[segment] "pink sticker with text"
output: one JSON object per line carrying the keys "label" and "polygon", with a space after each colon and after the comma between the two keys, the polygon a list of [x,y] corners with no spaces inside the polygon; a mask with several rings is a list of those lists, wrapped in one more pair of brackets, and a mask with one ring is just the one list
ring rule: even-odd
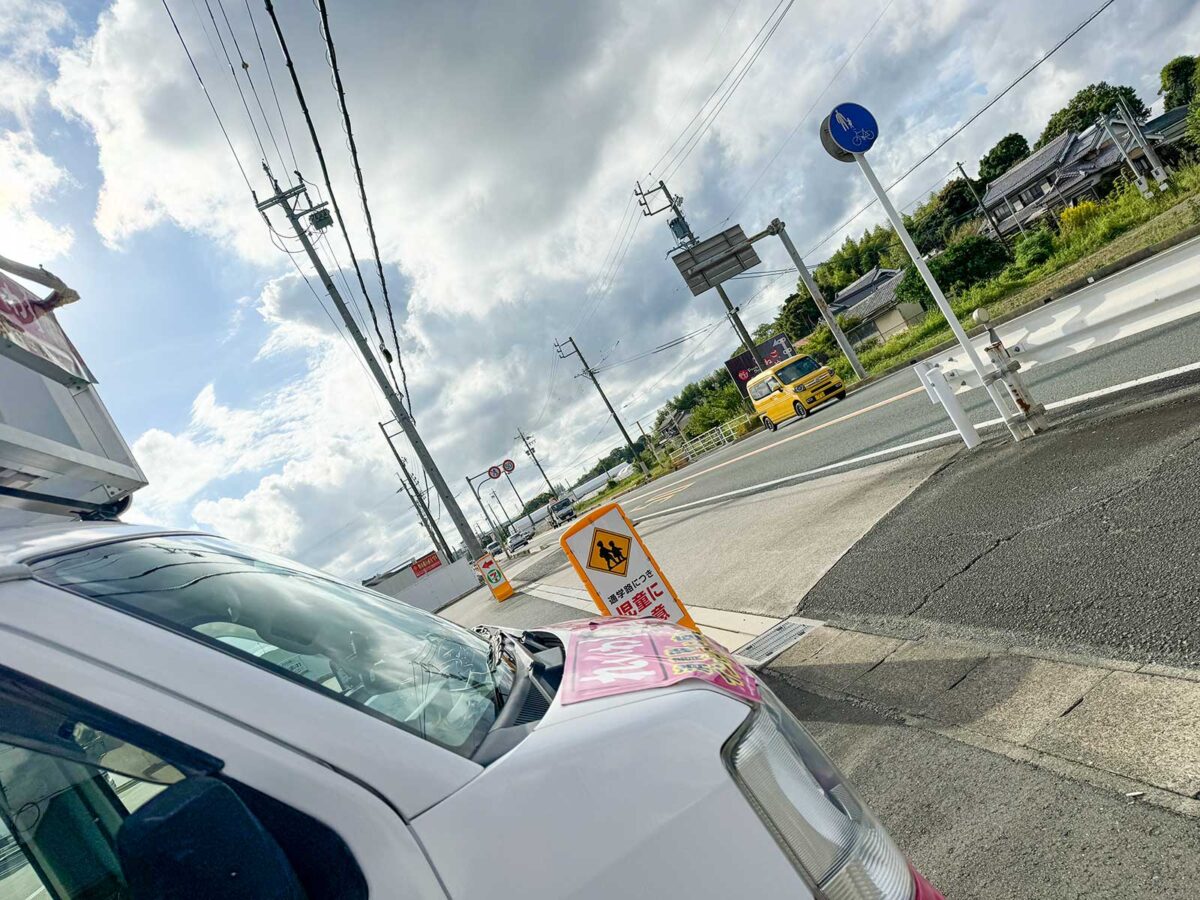
{"label": "pink sticker with text", "polygon": [[760,703],[761,697],[755,676],[722,647],[703,635],[667,622],[650,619],[604,618],[558,626],[554,629],[568,632],[565,673],[558,697],[560,703],[567,704],[625,693],[663,687],[688,679],[699,679],[743,700]]}

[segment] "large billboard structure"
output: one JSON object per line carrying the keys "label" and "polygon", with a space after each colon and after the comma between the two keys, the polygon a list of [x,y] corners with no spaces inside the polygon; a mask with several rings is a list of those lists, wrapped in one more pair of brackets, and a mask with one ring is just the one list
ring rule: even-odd
{"label": "large billboard structure", "polygon": [[[54,306],[77,296],[63,286],[44,299],[11,277],[0,272],[0,527],[27,523],[38,514],[112,517],[125,508],[133,492],[147,484],[146,478],[95,390],[93,377],[59,323]],[[39,283],[62,285],[49,274],[0,259],[0,266]]]}

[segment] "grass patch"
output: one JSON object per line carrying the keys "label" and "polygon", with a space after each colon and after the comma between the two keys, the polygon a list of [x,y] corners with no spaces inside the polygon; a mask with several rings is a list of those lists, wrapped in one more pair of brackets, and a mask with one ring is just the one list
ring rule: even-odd
{"label": "grass patch", "polygon": [[[950,297],[951,307],[964,325],[975,309],[986,308],[995,318],[1047,295],[1094,270],[1134,252],[1167,239],[1200,222],[1200,166],[1191,165],[1174,173],[1171,190],[1146,201],[1131,183],[1121,187],[1086,218],[1053,238],[1053,253],[1041,263],[1029,268],[1013,262],[995,277]],[[933,309],[921,321],[882,344],[860,353],[860,360],[869,373],[879,373],[926,353],[953,336],[941,312]],[[852,374],[846,357],[838,355],[828,363],[846,379]]]}

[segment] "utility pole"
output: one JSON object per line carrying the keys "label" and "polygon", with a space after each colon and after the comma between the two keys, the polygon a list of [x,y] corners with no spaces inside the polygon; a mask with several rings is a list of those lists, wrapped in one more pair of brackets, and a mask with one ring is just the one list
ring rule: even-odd
{"label": "utility pole", "polygon": [[[644,216],[652,216],[670,209],[676,217],[667,222],[680,247],[690,247],[700,243],[682,213],[682,198],[671,193],[661,178],[657,187],[645,192],[637,181],[635,191]],[[766,371],[767,367],[757,347],[722,286],[718,284],[716,289],[726,309],[727,316],[738,338],[747,348],[760,372]],[[659,191],[664,194],[668,205],[655,209],[651,208],[649,196]]]}
{"label": "utility pole", "polygon": [[648,478],[650,474],[640,457],[633,442],[615,410],[600,385],[593,370],[587,364],[573,337],[568,337],[567,342],[572,348],[571,353],[564,353],[563,345],[555,341],[555,347],[559,358],[566,359],[573,355],[578,356],[583,368],[582,374],[591,380],[620,431],[632,455],[634,461],[638,466],[644,476]]}
{"label": "utility pole", "polygon": [[[509,474],[506,471],[505,476],[519,504],[521,510],[525,510],[525,504],[516,489]],[[527,517],[528,517],[531,529],[536,528],[535,524],[530,513],[526,513]]]}
{"label": "utility pole", "polygon": [[379,423],[380,428],[402,472],[402,483],[433,543],[435,550],[443,554],[448,564],[453,561],[453,552],[446,541],[428,507],[424,496],[417,486],[408,469],[405,461],[400,455],[393,442],[393,436],[388,434],[384,423]]}
{"label": "utility pole", "polygon": [[524,444],[526,454],[530,457],[545,481],[553,501],[556,496],[555,488],[546,474],[536,456],[532,442],[532,436],[526,434],[518,427],[518,437]]}
{"label": "utility pole", "polygon": [[[416,428],[415,423],[388,379],[311,242],[308,231],[302,219],[325,209],[325,202],[308,209],[299,209],[298,198],[308,190],[302,179],[298,186],[283,191],[269,171],[275,194],[268,200],[256,203],[256,208],[265,217],[268,210],[276,206],[281,207],[368,367],[379,386],[395,418],[411,444],[423,470],[427,473],[460,535],[467,553],[473,561],[483,555],[482,547]],[[327,211],[316,221],[331,220]]]}
{"label": "utility pole", "polygon": [[1005,247],[1010,249],[1007,241],[1001,233],[998,222],[993,215],[985,206],[982,199],[977,192],[972,181],[968,176],[961,162],[956,162],[956,166],[962,178],[967,185],[981,212],[993,229],[999,241],[1003,243]]}
{"label": "utility pole", "polygon": [[417,485],[407,467],[406,461],[400,455],[393,442],[393,436],[388,434],[384,423],[379,423],[382,432],[402,472],[402,484],[417,510],[418,515],[428,532],[436,550],[444,554],[448,562],[453,560],[453,552],[443,535],[428,506],[426,498]]}
{"label": "utility pole", "polygon": [[499,507],[506,520],[505,524],[511,531],[511,526],[513,521],[507,512],[494,489],[491,492],[493,498]]}
{"label": "utility pole", "polygon": [[646,444],[651,450],[656,460],[661,464],[663,464],[662,456],[656,442],[647,435],[639,419],[635,424]]}

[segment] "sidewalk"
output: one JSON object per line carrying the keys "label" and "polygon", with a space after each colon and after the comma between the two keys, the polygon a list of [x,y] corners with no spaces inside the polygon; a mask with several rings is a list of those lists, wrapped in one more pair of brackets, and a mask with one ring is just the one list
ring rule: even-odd
{"label": "sidewalk", "polygon": [[1125,397],[1107,407],[1076,413],[1036,439],[1018,444],[993,440],[974,452],[957,454],[879,521],[806,594],[794,614],[859,628],[905,635],[905,629],[990,642],[1029,644],[1128,660],[1200,666],[1200,580],[1195,563],[1200,557],[1200,387],[1183,385],[1168,397]]}

